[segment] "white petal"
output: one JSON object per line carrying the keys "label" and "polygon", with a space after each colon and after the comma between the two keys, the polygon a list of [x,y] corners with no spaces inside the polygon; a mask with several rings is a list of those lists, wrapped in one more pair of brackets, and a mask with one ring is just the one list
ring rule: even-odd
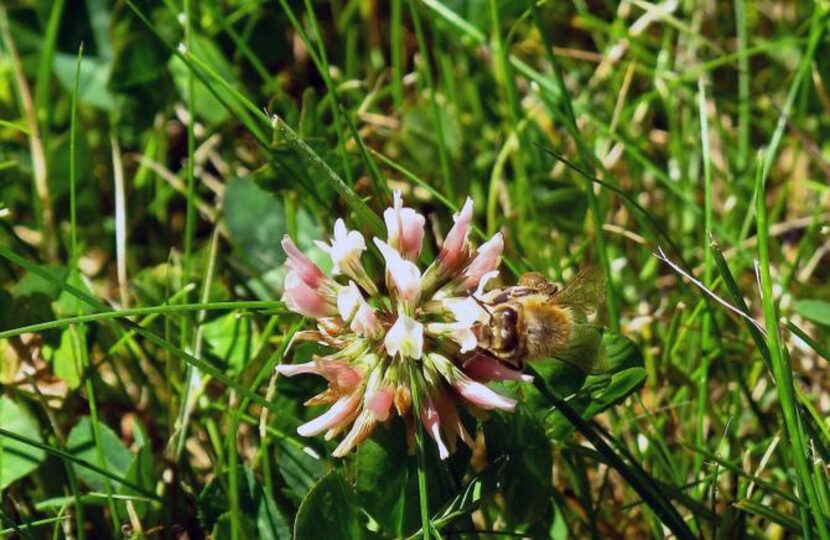
{"label": "white petal", "polygon": [[404,314],[400,313],[397,320],[389,330],[384,340],[385,347],[388,354],[393,357],[399,353],[404,357],[416,359],[421,359],[423,352],[423,341],[424,326],[419,322],[411,318]]}

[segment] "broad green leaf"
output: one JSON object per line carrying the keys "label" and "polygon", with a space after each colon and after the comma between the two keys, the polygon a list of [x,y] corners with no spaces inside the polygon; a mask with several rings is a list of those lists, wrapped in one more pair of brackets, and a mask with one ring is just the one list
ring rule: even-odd
{"label": "broad green leaf", "polygon": [[[3,489],[15,481],[26,476],[36,469],[45,458],[45,453],[41,450],[19,442],[0,437],[0,489]],[[6,396],[0,396],[0,427],[38,442],[42,442],[39,428],[34,418],[26,411]]]}
{"label": "broad green leaf", "polygon": [[812,321],[826,326],[830,326],[830,302],[816,299],[804,299],[795,302],[794,307],[795,312]]}
{"label": "broad green leaf", "polygon": [[[624,336],[611,332],[606,332],[603,337],[605,356],[603,364],[603,372],[587,376],[581,388],[569,401],[570,405],[587,420],[623,400],[639,388],[645,378],[644,361],[641,352],[635,343]],[[545,422],[548,427],[548,435],[555,440],[562,440],[573,431],[573,426],[557,410],[546,417]],[[558,396],[567,397],[572,394],[559,391]],[[558,385],[549,383],[551,388],[558,391]],[[539,403],[539,399],[533,398],[532,403]],[[539,365],[534,366],[538,371]]]}
{"label": "broad green leaf", "polygon": [[590,418],[609,408],[613,405],[619,403],[639,388],[646,377],[645,369],[640,367],[633,367],[613,374],[610,382],[605,389],[594,396],[589,405],[582,414],[583,418]]}
{"label": "broad green leaf", "polygon": [[[91,463],[99,466],[121,477],[126,477],[132,461],[133,455],[115,433],[107,425],[99,423],[98,428],[101,448],[103,455],[103,464],[95,442],[92,419],[85,415],[70,432],[67,441],[67,450],[76,456]],[[73,465],[79,479],[97,491],[106,492],[106,478],[95,472],[77,465]],[[118,485],[110,481],[110,485],[114,488]]]}
{"label": "broad green leaf", "polygon": [[272,269],[284,262],[285,256],[280,246],[280,241],[286,230],[283,204],[272,195],[264,191],[252,179],[242,178],[229,182],[225,191],[224,206],[224,219],[230,233],[232,246],[237,253],[242,256],[244,262],[261,271]]}
{"label": "broad green leaf", "polygon": [[[408,536],[420,529],[419,494],[417,482],[417,458],[408,452],[405,422],[396,417],[389,425],[378,426],[370,439],[358,446],[355,464],[355,488],[359,501],[366,512],[390,534],[396,537]],[[431,438],[425,436],[426,453],[427,498],[431,515],[435,515],[442,510],[446,510],[445,505],[457,497],[456,486],[452,485],[450,468],[456,468],[455,476],[460,477],[466,472],[470,457],[467,447],[460,442],[455,454],[448,461],[440,461],[435,445]]]}
{"label": "broad green leaf", "polygon": [[332,471],[321,479],[308,493],[303,500],[297,512],[294,529],[294,540],[319,540],[323,538],[331,540],[352,540],[364,537],[362,528],[359,522],[359,510],[355,502],[355,495],[338,471]]}
{"label": "broad green leaf", "polygon": [[631,340],[623,335],[608,331],[603,334],[603,343],[605,350],[605,362],[604,371],[613,372],[633,367],[644,367],[644,361],[642,353],[637,345]]}
{"label": "broad green leaf", "polygon": [[[12,293],[15,298],[19,298],[36,294],[43,294],[51,300],[55,300],[59,297],[61,290],[56,284],[52,283],[33,273],[27,271],[19,281],[14,286]],[[46,272],[58,281],[65,281],[67,274],[67,269],[62,266],[41,266],[42,270]]]}

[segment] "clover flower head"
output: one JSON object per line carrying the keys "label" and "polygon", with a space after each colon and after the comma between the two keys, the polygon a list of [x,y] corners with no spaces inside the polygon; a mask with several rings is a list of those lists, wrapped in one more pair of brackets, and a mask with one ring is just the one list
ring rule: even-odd
{"label": "clover flower head", "polygon": [[[400,192],[395,192],[393,205],[383,213],[388,238],[372,240],[385,264],[385,278],[371,277],[361,260],[369,247],[359,231],[348,229],[343,219],[336,220],[332,240],[315,244],[331,255],[334,277],[327,276],[286,237],[282,244],[288,258],[283,298],[288,309],[317,321],[317,329],[298,333],[297,339],[314,340],[335,351],[306,363],[278,365],[276,371],[288,377],[309,373],[325,378],[328,389],[306,401],[307,405],[330,405],[327,411],[297,428],[300,435],[313,436],[323,433],[328,441],[345,433],[332,454],[341,458],[370,436],[378,424],[387,422],[397,415],[405,418],[411,438],[415,417],[436,445],[443,460],[455,450],[458,439],[471,447],[474,441],[459,412],[462,408],[471,411],[514,410],[517,401],[487,386],[491,381],[528,381],[529,377],[503,363],[478,347],[477,327],[488,322],[490,316],[479,298],[493,278],[497,278],[504,242],[499,233],[476,249],[468,238],[473,216],[473,201],[468,197],[446,236],[434,262],[422,272],[417,263],[424,243],[424,216],[404,205]],[[413,393],[417,391],[419,410],[413,410]]]}

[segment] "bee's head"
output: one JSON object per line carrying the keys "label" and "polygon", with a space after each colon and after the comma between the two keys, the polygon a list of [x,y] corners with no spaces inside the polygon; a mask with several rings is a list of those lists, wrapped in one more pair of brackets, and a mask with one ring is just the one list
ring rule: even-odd
{"label": "bee's head", "polygon": [[479,347],[487,350],[499,358],[506,361],[521,355],[521,344],[519,328],[519,322],[520,316],[517,308],[510,304],[502,304],[493,309],[487,322],[477,324],[474,328],[478,341]]}

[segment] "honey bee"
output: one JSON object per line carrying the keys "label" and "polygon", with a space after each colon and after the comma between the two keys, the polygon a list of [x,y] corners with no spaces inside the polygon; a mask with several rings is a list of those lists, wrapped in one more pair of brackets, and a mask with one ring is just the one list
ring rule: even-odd
{"label": "honey bee", "polygon": [[522,275],[517,285],[490,291],[480,298],[481,305],[489,312],[488,321],[476,324],[473,328],[480,347],[502,361],[521,367],[524,362],[547,358],[559,359],[587,372],[593,371],[601,359],[602,327],[589,323],[588,318],[598,307],[604,288],[604,275],[594,267],[586,267],[562,288],[544,278],[541,274],[533,272]]}

